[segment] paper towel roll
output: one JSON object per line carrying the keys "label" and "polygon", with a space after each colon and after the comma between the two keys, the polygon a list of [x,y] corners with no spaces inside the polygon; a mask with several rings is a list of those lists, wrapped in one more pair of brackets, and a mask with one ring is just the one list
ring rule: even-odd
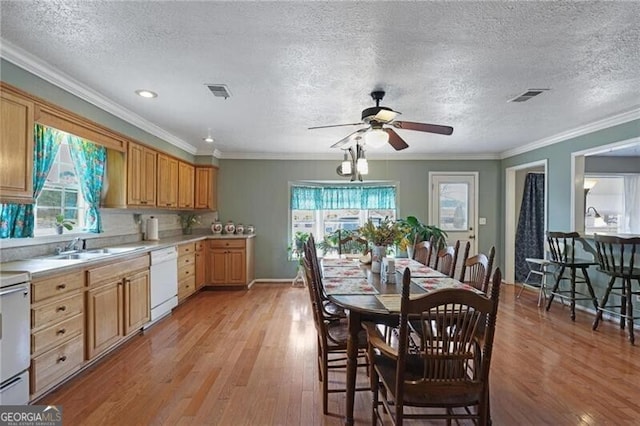
{"label": "paper towel roll", "polygon": [[147,219],[146,226],[146,240],[158,240],[158,219],[153,217],[149,217],[151,218]]}

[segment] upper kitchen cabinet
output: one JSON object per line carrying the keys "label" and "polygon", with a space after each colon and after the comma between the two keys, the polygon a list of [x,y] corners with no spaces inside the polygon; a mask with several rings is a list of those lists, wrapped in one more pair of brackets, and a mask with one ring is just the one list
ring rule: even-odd
{"label": "upper kitchen cabinet", "polygon": [[127,184],[128,188],[127,195],[127,205],[144,206],[152,207],[156,205],[156,170],[157,152],[141,145],[133,143],[129,143],[127,165],[128,175]]}
{"label": "upper kitchen cabinet", "polygon": [[178,205],[178,160],[163,154],[158,154],[157,187],[157,206],[160,207],[176,208]]}
{"label": "upper kitchen cabinet", "polygon": [[0,123],[2,123],[0,127],[0,200],[4,202],[33,203],[33,139],[34,117],[34,102],[27,99],[6,91],[4,87],[0,87]]}
{"label": "upper kitchen cabinet", "polygon": [[214,167],[198,167],[195,168],[195,208],[198,209],[217,210],[217,177],[218,169]]}
{"label": "upper kitchen cabinet", "polygon": [[194,166],[181,161],[179,162],[178,185],[178,207],[192,209],[194,208],[194,192],[195,170]]}

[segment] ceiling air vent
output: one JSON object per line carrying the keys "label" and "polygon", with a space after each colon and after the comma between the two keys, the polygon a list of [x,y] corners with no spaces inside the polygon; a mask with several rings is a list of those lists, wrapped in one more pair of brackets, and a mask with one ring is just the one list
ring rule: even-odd
{"label": "ceiling air vent", "polygon": [[223,84],[206,84],[206,85],[211,92],[212,92],[214,96],[219,97],[224,97],[225,99],[230,98],[231,94],[227,86]]}
{"label": "ceiling air vent", "polygon": [[511,102],[524,102],[529,100],[534,97],[539,95],[544,92],[549,90],[551,89],[528,89],[526,92],[508,101]]}

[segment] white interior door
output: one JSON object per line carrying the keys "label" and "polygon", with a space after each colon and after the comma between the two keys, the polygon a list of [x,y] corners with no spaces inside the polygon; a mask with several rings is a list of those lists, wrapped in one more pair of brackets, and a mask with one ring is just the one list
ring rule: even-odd
{"label": "white interior door", "polygon": [[[434,172],[429,174],[431,194],[430,223],[438,226],[448,233],[447,244],[452,245],[460,239],[460,257],[468,240],[471,244],[469,256],[477,254],[477,182],[478,176],[477,172],[467,173],[442,173]],[[460,269],[461,264],[459,260],[456,270]]]}

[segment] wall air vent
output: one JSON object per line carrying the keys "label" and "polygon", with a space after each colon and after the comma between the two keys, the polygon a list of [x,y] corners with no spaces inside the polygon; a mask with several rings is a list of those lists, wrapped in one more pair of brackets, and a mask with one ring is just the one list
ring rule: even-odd
{"label": "wall air vent", "polygon": [[214,96],[219,97],[223,97],[226,99],[230,97],[231,95],[230,91],[226,85],[222,84],[205,84],[209,90],[213,93]]}
{"label": "wall air vent", "polygon": [[537,96],[546,91],[548,91],[551,89],[526,89],[528,90],[524,93],[508,101],[509,102],[523,102],[527,101],[536,96]]}

